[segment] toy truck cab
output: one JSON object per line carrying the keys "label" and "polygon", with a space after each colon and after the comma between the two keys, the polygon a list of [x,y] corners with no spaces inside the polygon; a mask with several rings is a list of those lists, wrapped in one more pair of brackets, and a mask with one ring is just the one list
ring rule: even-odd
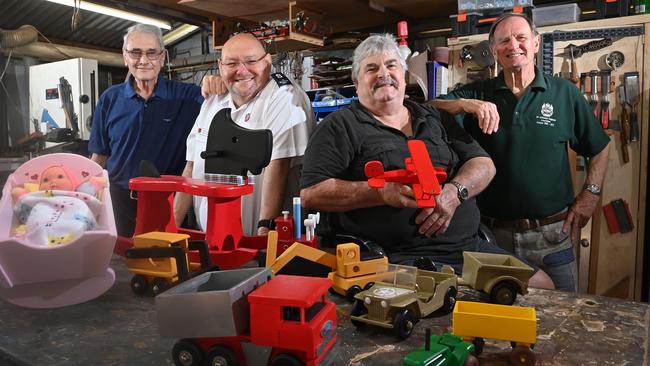
{"label": "toy truck cab", "polygon": [[387,272],[378,272],[377,268],[386,268],[388,261],[387,257],[378,255],[371,253],[363,258],[359,245],[353,243],[337,244],[336,251],[336,270],[331,272],[328,277],[333,281],[332,290],[340,295],[344,295],[352,302],[355,295],[364,289],[368,289],[373,286],[375,282],[379,281],[385,278]]}
{"label": "toy truck cab", "polygon": [[474,345],[465,341],[461,338],[450,333],[446,333],[441,335],[431,335],[430,329],[426,329],[425,338],[425,344],[418,349],[409,353],[404,359],[403,366],[469,366],[478,365],[478,360],[470,353],[474,352]]}
{"label": "toy truck cab", "polygon": [[[266,345],[273,348],[271,365],[296,365],[300,364],[313,365],[319,364],[334,344],[336,337],[336,310],[334,304],[326,300],[326,295],[331,283],[328,279],[297,276],[289,276],[279,275],[249,295],[251,322],[251,342],[255,344]],[[295,357],[294,363],[287,361],[283,363],[275,360],[284,360]]]}
{"label": "toy truck cab", "polygon": [[420,318],[425,317],[439,309],[447,313],[452,311],[454,306],[457,292],[457,277],[450,267],[444,267],[442,272],[436,272],[421,270],[415,267],[389,264],[384,271],[378,270],[378,274],[384,272],[385,279],[376,283],[369,289],[361,292],[355,296],[355,302],[350,313],[352,323],[356,326],[361,326],[367,323],[386,328],[393,329],[398,339],[405,339],[410,335],[415,324]]}

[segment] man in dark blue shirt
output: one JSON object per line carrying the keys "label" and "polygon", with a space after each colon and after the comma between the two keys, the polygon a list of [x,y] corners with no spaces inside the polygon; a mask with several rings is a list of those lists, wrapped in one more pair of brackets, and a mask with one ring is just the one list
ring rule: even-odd
{"label": "man in dark blue shirt", "polygon": [[124,38],[123,55],[125,64],[129,69],[130,74],[126,82],[111,87],[102,94],[96,108],[89,145],[92,160],[107,168],[109,174],[110,188],[118,235],[129,237],[134,234],[137,202],[131,198],[128,186],[129,179],[139,175],[139,165],[142,160],[151,160],[161,174],[170,174],[181,175],[185,163],[186,139],[200,110],[203,99],[199,86],[166,79],[159,74],[165,59],[164,45],[160,29],[154,26],[138,24],[130,28]]}

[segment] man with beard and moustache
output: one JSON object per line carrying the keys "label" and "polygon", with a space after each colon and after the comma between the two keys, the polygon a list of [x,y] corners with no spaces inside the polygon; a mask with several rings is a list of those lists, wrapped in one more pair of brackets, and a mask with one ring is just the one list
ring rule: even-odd
{"label": "man with beard and moustache", "polygon": [[[208,135],[214,115],[223,108],[230,108],[231,117],[237,125],[250,129],[269,129],[273,134],[271,162],[255,179],[255,193],[242,197],[242,225],[246,235],[262,235],[267,233],[273,219],[291,207],[291,199],[298,194],[299,177],[302,158],[311,132],[314,126],[314,116],[309,99],[304,91],[281,73],[271,73],[271,56],[254,36],[248,33],[241,33],[232,37],[224,44],[219,63],[220,77],[212,77],[212,85],[224,83],[228,93],[209,97],[204,103],[187,140],[186,164],[182,176],[204,179],[204,161],[199,154],[205,150]],[[174,206],[176,223],[182,221],[191,203],[191,195],[181,193],[176,195]],[[207,213],[207,198],[194,196],[194,209],[201,229],[206,231]]]}
{"label": "man with beard and moustache", "polygon": [[[586,224],[596,209],[607,165],[609,138],[595,118],[591,108],[578,89],[567,80],[543,74],[535,64],[534,58],[539,49],[540,37],[531,21],[523,14],[505,13],[494,22],[489,34],[489,45],[496,59],[503,69],[497,78],[468,84],[432,103],[435,107],[461,116],[464,127],[491,156],[497,168],[495,179],[477,199],[485,224],[491,228],[499,245],[545,270],[554,281],[556,288],[567,291],[575,291],[577,272],[574,250],[570,234],[578,233]],[[582,190],[574,197],[567,145],[579,154],[589,158],[586,181]]]}
{"label": "man with beard and moustache", "polygon": [[[397,44],[390,34],[370,36],[354,50],[352,77],[360,99],[349,107],[330,114],[317,127],[307,147],[301,182],[301,199],[304,207],[327,213],[329,223],[339,233],[351,235],[376,242],[384,248],[391,262],[410,264],[422,257],[433,261],[437,265],[450,264],[459,274],[462,270],[462,251],[478,251],[507,254],[503,250],[481,239],[478,234],[480,216],[474,197],[484,189],[495,174],[495,167],[486,152],[448,115],[405,99],[405,62],[400,58]],[[383,189],[369,188],[363,168],[368,161],[379,160],[387,170],[404,168],[404,159],[409,156],[407,141],[417,139],[425,143],[434,166],[446,168],[449,177],[436,201],[435,208],[418,209],[411,188],[400,183],[387,183]],[[534,287],[553,288],[550,279],[541,271],[537,271],[528,283]]]}
{"label": "man with beard and moustache", "polygon": [[139,170],[140,160],[151,160],[161,174],[181,174],[184,164],[185,140],[200,109],[203,98],[199,86],[166,79],[160,73],[165,57],[165,50],[160,29],[150,25],[138,24],[129,28],[124,38],[123,53],[124,64],[130,69],[128,79],[123,83],[108,88],[101,96],[95,110],[88,150],[92,153],[91,159],[106,168],[109,174],[111,195],[118,235],[128,237],[132,236],[135,228],[136,200],[131,198],[128,186],[129,179],[140,175]]}

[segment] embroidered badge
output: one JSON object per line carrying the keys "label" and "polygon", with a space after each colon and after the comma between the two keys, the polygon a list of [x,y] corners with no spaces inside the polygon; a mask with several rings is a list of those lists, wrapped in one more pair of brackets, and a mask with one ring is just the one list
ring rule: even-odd
{"label": "embroidered badge", "polygon": [[539,125],[554,127],[557,120],[551,116],[553,116],[554,108],[551,103],[546,102],[542,104],[540,111],[540,115],[536,115],[536,123]]}

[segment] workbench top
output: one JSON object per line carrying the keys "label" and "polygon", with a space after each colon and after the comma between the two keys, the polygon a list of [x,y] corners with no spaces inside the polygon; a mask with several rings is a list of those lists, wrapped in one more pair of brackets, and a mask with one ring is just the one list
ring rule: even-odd
{"label": "workbench top", "polygon": [[[56,309],[40,310],[21,308],[0,300],[0,365],[173,365],[170,353],[175,339],[159,337],[153,298],[136,296],[130,289],[131,276],[120,257],[113,257],[111,264],[116,273],[116,282],[110,290],[98,298],[83,304]],[[516,300],[518,305],[536,307],[538,322],[537,344],[534,349],[538,365],[648,365],[650,305],[608,298],[532,289],[529,294]],[[338,318],[338,342],[326,360],[324,365],[400,365],[407,353],[423,344],[425,328],[429,327],[434,334],[450,330],[451,323],[450,315],[437,315],[420,321],[409,339],[397,343],[390,330],[369,326],[357,330],[349,321],[350,305],[340,298],[336,298]],[[484,352],[479,359],[482,365],[506,365],[510,343],[486,340]],[[474,300],[481,295],[461,288],[459,299]]]}

